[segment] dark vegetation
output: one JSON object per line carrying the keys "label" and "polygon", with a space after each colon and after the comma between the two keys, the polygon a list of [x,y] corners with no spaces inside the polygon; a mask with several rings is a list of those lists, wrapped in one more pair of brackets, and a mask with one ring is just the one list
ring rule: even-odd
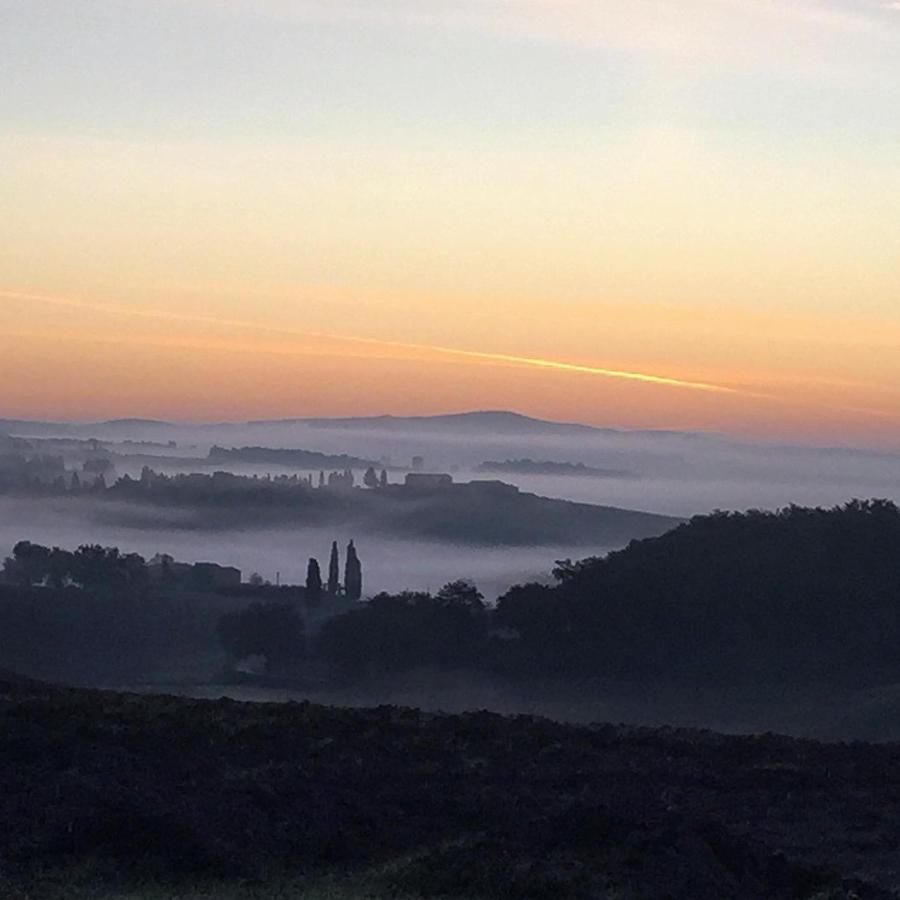
{"label": "dark vegetation", "polygon": [[331,618],[324,625],[317,641],[318,652],[341,671],[354,676],[392,674],[433,666],[454,669],[478,668],[484,662],[489,618],[481,594],[469,582],[459,581],[447,585],[434,596],[425,592],[408,592],[397,595],[379,594],[359,609]]}
{"label": "dark vegetation", "polygon": [[277,449],[261,447],[228,448],[213,446],[208,453],[208,461],[215,464],[238,463],[277,465],[302,469],[347,468],[365,468],[376,465],[373,461],[345,454],[330,454],[300,449]]}
{"label": "dark vegetation", "polygon": [[497,461],[487,461],[480,464],[477,468],[479,472],[507,474],[545,475],[562,476],[608,478],[619,478],[632,477],[632,473],[618,469],[609,469],[588,466],[582,463],[576,463],[553,461],[537,461],[528,458],[515,460]]}
{"label": "dark vegetation", "polygon": [[[696,518],[660,537],[636,542],[603,558],[558,564],[555,586],[532,584],[510,588],[492,611],[453,592],[436,598],[421,593],[377,597],[363,609],[330,621],[323,632],[319,651],[348,672],[406,671],[426,664],[470,666],[511,677],[598,678],[755,682],[816,681],[873,684],[900,681],[900,509],[886,501],[855,502],[830,510],[792,507],[778,512],[720,513]],[[452,612],[453,628],[444,624]],[[444,631],[447,640],[434,641]]]}
{"label": "dark vegetation", "polygon": [[[345,570],[346,588],[337,579],[311,596],[310,586],[271,585],[255,574],[244,584],[239,570],[210,563],[185,564],[159,553],[149,563],[137,554],[122,554],[118,549],[86,544],[73,551],[20,541],[0,571],[0,663],[33,676],[87,684],[143,680],[196,667],[203,660],[224,654],[226,672],[248,657],[261,656],[268,674],[295,672],[303,665],[306,646],[305,623],[344,610],[362,594],[362,567],[353,542],[348,545]],[[338,559],[335,542],[332,561]]]}
{"label": "dark vegetation", "polygon": [[307,669],[341,682],[400,675],[422,669],[466,671],[480,678],[568,682],[617,681],[753,684],[827,684],[855,687],[900,683],[900,509],[885,501],[854,502],[831,510],[792,507],[778,512],[720,513],[696,518],[659,537],[636,542],[605,557],[557,564],[554,584],[514,585],[493,606],[465,579],[447,585],[437,593],[380,594],[362,603],[361,566],[353,542],[347,548],[342,585],[335,546],[324,578],[317,560],[310,560],[306,586],[241,585],[239,572],[208,564],[191,567],[172,563],[148,567],[139,556],[88,545],[72,552],[20,542],[4,569],[5,586],[0,586],[0,663],[46,677],[63,677],[74,660],[104,671],[125,660],[147,667],[154,653],[163,661],[174,651],[219,652],[215,627],[209,627],[209,596],[231,617],[217,630],[232,665],[244,656],[264,656],[268,674],[289,670],[299,678]]}
{"label": "dark vegetation", "polygon": [[220,639],[232,665],[252,656],[262,656],[266,658],[267,673],[272,674],[293,669],[305,654],[306,645],[304,621],[295,604],[285,604],[253,602],[246,609],[226,614],[219,620],[218,629]]}
{"label": "dark vegetation", "polygon": [[352,712],[304,704],[258,705],[66,690],[0,677],[0,892],[6,897],[96,897],[157,884],[168,897],[215,879],[223,887],[244,881],[258,898],[286,877],[369,872],[367,896],[494,898],[668,898],[684,900],[811,898],[890,898],[900,883],[896,846],[900,806],[900,750],[897,746],[827,745],[775,737],[733,738],[688,731],[566,726],[537,719],[480,713],[449,717],[396,708]]}

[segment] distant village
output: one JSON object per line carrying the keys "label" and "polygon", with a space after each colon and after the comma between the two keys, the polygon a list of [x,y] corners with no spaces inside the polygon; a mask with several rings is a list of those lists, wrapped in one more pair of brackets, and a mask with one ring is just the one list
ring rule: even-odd
{"label": "distant village", "polygon": [[[424,492],[454,487],[472,490],[518,492],[516,487],[497,480],[479,479],[457,484],[452,474],[426,471],[423,456],[413,456],[401,483],[391,483],[387,467],[374,465],[315,470],[290,474],[259,474],[239,475],[226,470],[206,472],[196,470],[172,476],[144,464],[137,479],[126,472],[119,477],[117,466],[135,471],[130,457],[113,453],[100,441],[26,440],[0,434],[0,490],[30,490],[45,494],[97,493],[112,487],[128,488],[137,481],[146,488],[164,484],[174,477],[183,482],[200,483],[211,478],[214,485],[233,483],[240,479],[249,482],[342,491],[364,488],[372,490],[397,489]],[[284,467],[279,459],[344,459],[365,463],[352,457],[331,457],[311,451],[270,451],[265,448],[246,448],[230,450],[213,446],[207,460],[238,465],[247,461],[254,462],[271,454],[270,465]],[[35,450],[46,445],[64,447],[75,446],[78,454],[42,453]],[[158,468],[165,468],[178,461],[176,457],[158,457]]]}

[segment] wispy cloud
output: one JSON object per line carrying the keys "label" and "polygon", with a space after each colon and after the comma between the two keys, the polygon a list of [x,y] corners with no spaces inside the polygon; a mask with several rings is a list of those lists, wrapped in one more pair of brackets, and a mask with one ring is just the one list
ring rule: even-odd
{"label": "wispy cloud", "polygon": [[[118,304],[0,289],[0,298],[116,317],[208,326],[288,340],[280,345],[243,339],[194,338],[189,335],[170,335],[160,344],[171,349],[223,349],[234,352],[287,356],[330,355],[357,356],[365,349],[380,357],[388,353],[394,358],[430,359],[539,370],[645,384],[665,389],[675,389],[760,401],[778,406],[846,412],[886,421],[900,421],[896,411],[852,404],[830,402],[798,396],[793,393],[745,384],[738,385],[672,377],[664,374],[596,366],[556,359],[501,353],[491,351],[385,339],[340,333],[284,328],[247,320],[124,306]],[[118,342],[116,336],[72,335],[73,340],[97,342]],[[137,334],[128,334],[125,339],[129,343],[155,344],[159,341]],[[330,351],[315,342],[335,342],[334,350]]]}
{"label": "wispy cloud", "polygon": [[422,353],[486,363],[509,365],[639,382],[664,387],[725,394],[748,394],[734,387],[676,378],[658,374],[592,366],[557,360],[419,343],[395,341],[362,336],[291,329],[269,326],[251,321],[129,307],[111,304],[0,289],[0,298],[8,299],[123,317],[217,326],[283,337],[324,339],[360,345]]}

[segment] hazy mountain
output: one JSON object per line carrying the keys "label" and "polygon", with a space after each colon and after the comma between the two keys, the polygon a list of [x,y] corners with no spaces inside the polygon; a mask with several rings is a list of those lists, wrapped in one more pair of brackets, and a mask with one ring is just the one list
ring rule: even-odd
{"label": "hazy mountain", "polygon": [[[295,424],[318,428],[343,429],[358,429],[407,432],[444,430],[456,433],[469,432],[523,436],[532,435],[538,436],[557,435],[562,436],[599,434],[610,435],[635,433],[627,430],[539,419],[511,411],[501,410],[487,410],[427,416],[395,416],[389,415],[365,417],[323,418],[306,418],[256,421],[248,423],[253,426]],[[675,434],[680,432],[651,431],[645,433]]]}

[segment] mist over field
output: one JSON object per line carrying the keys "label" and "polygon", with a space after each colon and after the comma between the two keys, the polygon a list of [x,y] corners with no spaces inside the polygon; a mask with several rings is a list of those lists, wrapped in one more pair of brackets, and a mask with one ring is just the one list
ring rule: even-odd
{"label": "mist over field", "polygon": [[[112,451],[116,475],[138,476],[145,465],[162,472],[227,471],[259,477],[307,472],[280,465],[211,462],[206,458],[212,446],[298,449],[368,458],[387,468],[391,483],[402,482],[414,456],[421,456],[423,471],[451,473],[457,482],[495,478],[542,496],[685,517],[720,509],[777,508],[791,504],[833,506],[854,497],[900,498],[900,454],[845,448],[819,448],[740,442],[717,434],[614,430],[545,422],[504,412],[414,419],[305,420],[239,424],[191,425],[130,421],[85,425],[0,422],[0,431],[31,437],[98,438]],[[50,500],[16,501],[0,498],[0,551],[7,552],[19,538],[66,546],[87,542],[114,544],[146,555],[166,551],[185,561],[208,560],[234,565],[273,580],[278,571],[283,581],[301,580],[309,556],[324,555],[332,540],[357,540],[366,571],[366,591],[436,588],[453,577],[473,578],[490,599],[515,582],[546,576],[556,559],[600,554],[615,547],[551,542],[532,547],[457,546],[388,535],[355,527],[202,528],[186,518],[179,528],[179,512],[103,506],[87,500],[77,503]],[[515,471],[489,472],[477,470],[484,463],[518,460],[578,464],[614,474],[588,477]]]}
{"label": "mist over field", "polygon": [[[36,453],[61,455],[71,471],[93,456],[105,456],[113,463],[112,478],[140,478],[145,467],[170,475],[223,471],[261,479],[297,476],[318,479],[320,470],[297,468],[285,462],[247,462],[240,453],[210,456],[211,449],[261,448],[243,456],[282,458],[267,451],[303,451],[369,460],[386,470],[390,484],[401,484],[414,467],[419,471],[451,474],[456,483],[499,480],[540,496],[687,518],[717,509],[779,508],[791,504],[832,507],[854,497],[900,498],[900,455],[863,449],[803,447],[742,442],[716,434],[602,429],[540,421],[507,413],[480,413],[424,419],[363,419],[203,425],[124,421],[96,424],[0,422],[0,431],[30,440]],[[437,540],[378,527],[378,518],[353,521],[353,507],[369,497],[344,494],[348,518],[322,524],[243,518],[239,509],[133,501],[89,492],[74,495],[0,495],[0,555],[8,555],[19,540],[72,549],[82,544],[99,544],[150,557],[164,552],[183,562],[212,562],[241,568],[245,582],[253,572],[274,583],[303,585],[310,556],[326,562],[332,540],[343,546],[354,539],[363,565],[365,596],[407,590],[435,591],[456,578],[472,579],[491,604],[514,584],[552,581],[550,573],[556,560],[600,556],[627,543],[628,537],[608,544],[540,540],[522,546],[476,537],[466,541]],[[333,685],[296,690],[216,684],[224,659],[206,640],[209,650],[198,657],[176,653],[147,675],[150,685],[201,696],[267,700],[311,698],[322,702],[357,705],[401,704],[446,711],[486,708],[512,713],[527,712],[578,722],[606,719],[655,724],[703,725],[725,731],[779,730],[806,737],[886,739],[900,735],[895,689],[734,687],[622,684],[596,685],[584,696],[552,681],[518,687],[472,673],[449,676],[425,670],[401,677],[368,679],[365,685]],[[210,636],[222,611],[242,603],[235,599],[217,609],[203,607]],[[143,689],[140,680],[114,681],[117,685]],[[363,468],[353,468],[357,486],[362,482]],[[490,494],[481,513],[491,517]]]}
{"label": "mist over field", "polygon": [[579,555],[582,549],[571,547],[505,548],[465,547],[379,536],[344,527],[335,528],[197,529],[172,530],[169,518],[166,524],[154,524],[146,508],[134,509],[132,525],[121,525],[122,509],[111,516],[109,508],[90,500],[80,503],[45,499],[25,500],[0,497],[0,553],[8,555],[17,541],[27,539],[44,545],[71,548],[87,542],[119,547],[123,552],[136,552],[149,559],[159,551],[186,562],[208,561],[240,568],[246,580],[253,572],[274,583],[278,573],[283,584],[304,582],[309,556],[325,559],[333,539],[343,546],[353,538],[363,561],[366,594],[407,589],[435,590],[461,576],[475,580],[486,597],[493,599],[517,581],[547,578],[555,560]]}
{"label": "mist over field", "polygon": [[851,447],[821,447],[742,441],[715,433],[620,430],[547,422],[507,413],[479,413],[417,419],[395,418],[316,420],[194,426],[124,422],[78,429],[104,439],[175,441],[178,447],[164,451],[186,457],[205,456],[211,445],[295,448],[381,460],[404,469],[415,455],[423,456],[426,471],[458,471],[458,480],[464,480],[484,461],[525,458],[576,463],[620,471],[624,477],[602,479],[503,477],[525,489],[579,501],[611,503],[679,516],[688,516],[719,508],[776,507],[791,503],[827,504],[858,495],[899,496],[900,488],[900,453]]}

